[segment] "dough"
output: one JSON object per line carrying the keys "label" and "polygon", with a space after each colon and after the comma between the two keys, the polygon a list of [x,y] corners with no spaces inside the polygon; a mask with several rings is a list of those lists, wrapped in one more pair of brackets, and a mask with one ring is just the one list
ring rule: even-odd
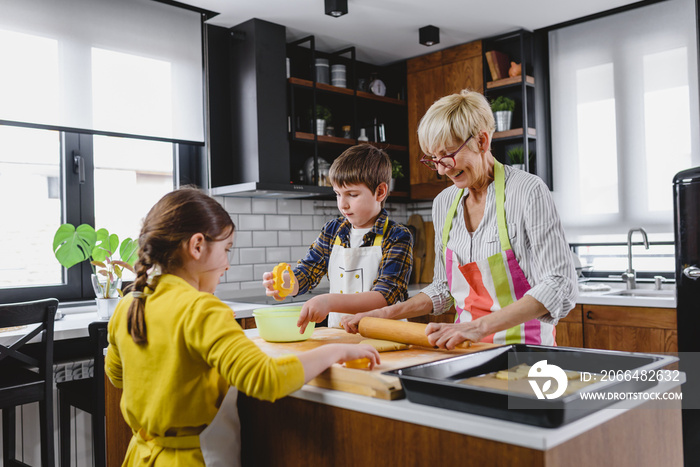
{"label": "dough", "polygon": [[344,364],[347,368],[360,369],[365,369],[363,370],[369,369],[370,364],[370,360],[367,358],[359,358],[361,359],[350,360],[345,362]]}
{"label": "dough", "polygon": [[368,339],[360,341],[360,344],[365,344],[370,345],[375,348],[379,352],[384,352],[402,350],[408,349],[410,345],[392,341],[375,339]]}

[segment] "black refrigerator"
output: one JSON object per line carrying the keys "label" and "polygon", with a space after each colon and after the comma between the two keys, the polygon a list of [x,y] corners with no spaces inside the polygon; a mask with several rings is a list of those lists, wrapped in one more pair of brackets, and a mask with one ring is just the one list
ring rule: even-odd
{"label": "black refrigerator", "polygon": [[700,412],[697,401],[700,390],[700,370],[697,363],[700,352],[700,269],[700,167],[682,171],[675,175],[673,181],[674,199],[675,275],[676,280],[678,344],[680,356],[680,369],[686,373],[687,382],[682,386],[683,400],[683,437],[685,465],[698,465],[698,445],[700,445]]}

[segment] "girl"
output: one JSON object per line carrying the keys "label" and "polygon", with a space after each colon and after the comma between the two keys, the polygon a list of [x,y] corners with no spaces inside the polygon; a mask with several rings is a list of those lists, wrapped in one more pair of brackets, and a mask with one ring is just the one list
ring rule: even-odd
{"label": "girl", "polygon": [[105,363],[105,371],[115,386],[123,389],[121,404],[122,414],[134,433],[123,466],[157,466],[236,465],[240,464],[239,431],[236,404],[237,389],[259,399],[273,401],[294,392],[333,363],[368,357],[372,367],[380,362],[378,353],[371,346],[331,344],[297,355],[287,355],[276,358],[269,357],[244,335],[230,308],[213,295],[220,278],[229,267],[228,252],[232,249],[234,225],[226,211],[215,200],[195,189],[185,188],[168,193],[153,207],[145,218],[139,239],[139,254],[133,291],[121,300],[109,324],[109,345]]}

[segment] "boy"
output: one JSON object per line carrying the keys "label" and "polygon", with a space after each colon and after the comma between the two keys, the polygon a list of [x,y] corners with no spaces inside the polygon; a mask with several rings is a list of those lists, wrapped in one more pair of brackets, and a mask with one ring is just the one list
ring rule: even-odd
{"label": "boy", "polygon": [[[328,327],[339,327],[343,314],[354,314],[368,311],[390,305],[407,298],[407,286],[412,267],[412,235],[406,227],[389,220],[387,212],[383,207],[388,193],[392,164],[386,152],[369,144],[361,144],[349,148],[334,161],[329,172],[329,177],[337,198],[337,204],[342,216],[326,223],[317,239],[311,246],[307,254],[292,271],[296,280],[291,295],[303,294],[315,287],[325,273],[330,279],[330,293],[315,297],[304,303],[298,323],[302,334],[309,322],[322,322],[328,315]],[[263,285],[266,289],[266,294],[280,300],[278,293],[273,287],[273,274],[267,271],[263,276]]]}

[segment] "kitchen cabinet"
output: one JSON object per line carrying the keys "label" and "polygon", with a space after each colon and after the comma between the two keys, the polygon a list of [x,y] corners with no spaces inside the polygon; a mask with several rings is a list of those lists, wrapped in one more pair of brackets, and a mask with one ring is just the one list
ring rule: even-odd
{"label": "kitchen cabinet", "polygon": [[582,311],[583,325],[584,347],[611,350],[638,352],[678,352],[676,310],[672,308],[629,307],[594,305],[579,305]]}
{"label": "kitchen cabinet", "polygon": [[418,124],[429,107],[440,97],[467,89],[483,93],[482,54],[481,40],[468,43],[408,60],[407,66],[408,135],[410,170],[410,199],[431,200],[450,183],[448,178],[428,169],[419,162],[422,155],[417,134]]}
{"label": "kitchen cabinet", "polygon": [[[492,143],[492,152],[500,162],[508,164],[523,164],[526,171],[541,176],[550,187],[552,186],[547,152],[545,144],[537,144],[536,101],[536,87],[534,41],[533,32],[522,30],[488,38],[483,40],[483,71],[485,86],[484,94],[491,103],[500,96],[514,100],[515,104],[510,129],[494,132]],[[513,62],[521,66],[521,74],[512,77],[507,73]],[[522,149],[522,160],[514,160],[509,156],[509,152],[518,148]]]}
{"label": "kitchen cabinet", "polygon": [[584,347],[583,331],[582,310],[580,304],[573,308],[566,317],[560,320],[556,326],[556,342],[558,346],[575,347]]}
{"label": "kitchen cabinet", "polygon": [[[288,96],[288,124],[291,173],[296,175],[291,182],[315,185],[329,185],[327,181],[317,175],[324,173],[318,169],[324,162],[330,164],[348,147],[363,142],[358,140],[362,132],[368,137],[368,143],[384,149],[393,160],[397,160],[404,168],[408,167],[408,156],[405,87],[405,62],[387,66],[377,66],[356,60],[354,46],[330,54],[315,49],[315,37],[309,36],[287,45],[287,57],[289,61]],[[317,81],[316,61],[320,59],[327,60],[330,69],[337,65],[345,66],[345,87]],[[390,197],[408,197],[408,180],[399,179]],[[374,79],[381,80],[385,87],[385,95],[376,94],[368,87]],[[316,121],[323,116],[327,117],[324,130]]]}
{"label": "kitchen cabinet", "polygon": [[635,307],[579,304],[563,319],[556,326],[556,339],[558,345],[563,346],[636,352],[678,352],[677,333],[676,308]]}

